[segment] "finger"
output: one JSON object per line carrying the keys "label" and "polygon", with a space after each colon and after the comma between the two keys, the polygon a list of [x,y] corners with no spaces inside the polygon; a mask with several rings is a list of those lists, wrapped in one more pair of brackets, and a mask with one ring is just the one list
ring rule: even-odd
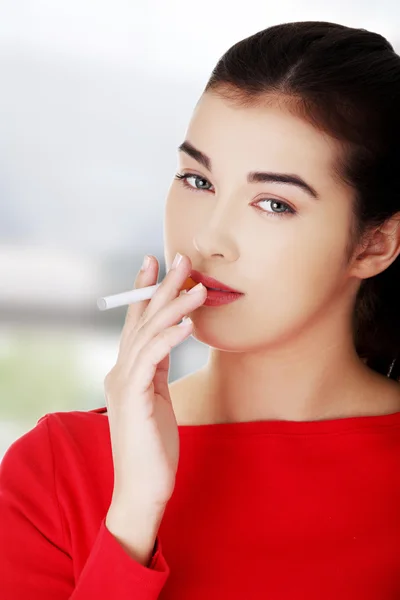
{"label": "finger", "polygon": [[[136,328],[140,321],[142,315],[148,305],[151,301],[151,299],[147,299],[139,302],[132,303],[128,307],[121,336],[120,347],[122,348],[129,334]],[[134,289],[141,288],[157,284],[159,271],[159,267],[158,260],[153,255],[148,255],[149,261],[146,269],[143,264],[137,275],[134,284]]]}
{"label": "finger", "polygon": [[180,343],[191,334],[193,326],[192,320],[188,319],[181,324],[172,326],[161,331],[157,336],[153,338],[144,346],[140,350],[132,367],[131,377],[131,381],[134,381],[134,391],[139,394],[147,392],[151,386],[155,377],[158,365],[171,351],[173,347]]}
{"label": "finger", "polygon": [[162,307],[140,327],[133,332],[126,340],[126,355],[125,359],[126,367],[129,370],[144,347],[150,343],[152,339],[172,326],[176,326],[179,321],[203,304],[207,297],[207,289],[202,285],[198,291],[184,294],[175,298]]}
{"label": "finger", "polygon": [[147,308],[141,324],[142,325],[150,319],[164,306],[169,302],[180,295],[185,281],[189,276],[192,268],[191,259],[185,255],[183,255],[177,267],[170,269],[160,285]]}

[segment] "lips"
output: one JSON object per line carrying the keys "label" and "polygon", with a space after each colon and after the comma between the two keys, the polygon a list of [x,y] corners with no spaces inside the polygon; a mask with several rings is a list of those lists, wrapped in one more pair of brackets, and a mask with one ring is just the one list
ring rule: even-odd
{"label": "lips", "polygon": [[192,270],[190,277],[197,283],[202,283],[207,289],[211,289],[218,290],[225,292],[243,293],[238,291],[224,283],[204,274],[196,270]]}

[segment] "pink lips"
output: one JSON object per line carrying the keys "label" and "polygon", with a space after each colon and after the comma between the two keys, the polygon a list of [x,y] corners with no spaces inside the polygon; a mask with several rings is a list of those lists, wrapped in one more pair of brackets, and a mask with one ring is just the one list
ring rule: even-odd
{"label": "pink lips", "polygon": [[235,292],[225,291],[219,292],[221,291],[215,291],[207,288],[207,296],[202,306],[212,306],[216,307],[231,303],[243,297],[244,294]]}
{"label": "pink lips", "polygon": [[233,292],[239,294],[243,293],[234,289],[220,281],[219,281],[196,270],[192,270],[190,277],[197,283],[202,283],[205,287],[210,288],[214,288],[223,292]]}

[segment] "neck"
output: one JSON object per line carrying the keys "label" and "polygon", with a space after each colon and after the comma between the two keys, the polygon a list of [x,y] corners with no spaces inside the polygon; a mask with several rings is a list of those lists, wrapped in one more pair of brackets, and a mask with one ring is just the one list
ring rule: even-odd
{"label": "neck", "polygon": [[235,422],[277,419],[299,421],[330,419],[378,413],[385,410],[383,400],[377,397],[377,391],[386,386],[393,392],[393,384],[366,366],[356,353],[351,335],[346,331],[340,336],[336,330],[335,335],[325,338],[325,342],[303,339],[289,345],[266,349],[255,352],[227,352],[212,348],[207,365],[200,370],[201,388],[204,392],[204,408],[209,422]]}

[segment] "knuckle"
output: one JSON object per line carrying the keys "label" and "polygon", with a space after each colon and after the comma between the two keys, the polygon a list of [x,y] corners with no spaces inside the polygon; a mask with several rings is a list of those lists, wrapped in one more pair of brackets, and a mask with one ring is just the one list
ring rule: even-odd
{"label": "knuckle", "polygon": [[135,328],[137,324],[137,320],[136,316],[131,312],[133,311],[128,311],[125,319],[124,330],[128,329],[129,331]]}
{"label": "knuckle", "polygon": [[143,348],[138,349],[135,359],[135,367],[134,367],[137,372],[140,372],[141,368],[143,368],[143,364],[146,360],[147,358],[147,354],[148,350],[146,346],[141,347]]}
{"label": "knuckle", "polygon": [[137,348],[141,346],[147,334],[148,328],[144,323],[143,326],[139,328],[132,330],[129,334],[127,341],[127,346],[130,352],[134,352]]}
{"label": "knuckle", "polygon": [[[163,343],[165,343],[169,338],[170,331],[169,329],[165,329],[161,331],[158,336],[157,335],[159,341]],[[155,339],[156,341],[157,339],[157,338]]]}
{"label": "knuckle", "polygon": [[139,318],[138,323],[139,326],[143,325],[149,318],[149,311],[148,307],[145,307]]}
{"label": "knuckle", "polygon": [[150,304],[147,304],[143,309],[141,313],[140,313],[132,324],[131,329],[136,331],[140,329],[151,317],[150,310]]}
{"label": "knuckle", "polygon": [[145,366],[152,363],[153,357],[153,353],[158,344],[159,335],[150,340],[139,349],[136,357],[137,363],[137,367],[139,372]]}

